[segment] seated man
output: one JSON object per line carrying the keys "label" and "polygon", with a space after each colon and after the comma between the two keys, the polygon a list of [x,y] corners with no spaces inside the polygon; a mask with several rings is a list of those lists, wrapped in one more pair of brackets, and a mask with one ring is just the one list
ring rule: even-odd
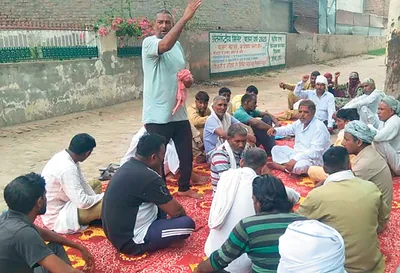
{"label": "seated man", "polygon": [[[354,120],[359,120],[359,116],[357,110],[352,108],[348,109],[343,109],[338,110],[335,117],[337,128],[340,130],[337,135],[337,138],[333,146],[342,146],[344,138],[344,129],[345,125]],[[322,166],[311,166],[308,171],[308,175],[311,180],[318,183],[325,181],[328,176],[328,174],[324,171]],[[353,162],[355,155],[350,155],[350,161]]]}
{"label": "seated man", "polygon": [[252,186],[252,196],[253,204],[256,215],[242,219],[234,228],[227,239],[219,249],[213,252],[207,260],[200,263],[194,271],[196,273],[202,273],[218,271],[226,267],[237,258],[246,253],[251,261],[252,272],[276,272],[280,258],[278,248],[278,242],[279,238],[285,231],[287,226],[293,222],[306,219],[292,212],[293,204],[289,199],[284,186],[281,180],[271,175],[261,175],[253,179]]}
{"label": "seated man", "polygon": [[364,80],[361,85],[364,89],[364,94],[353,99],[344,106],[343,108],[347,109],[352,108],[357,109],[360,117],[360,121],[364,122],[366,124],[372,124],[375,128],[379,128],[380,122],[377,114],[378,110],[378,105],[382,99],[385,95],[380,91],[375,88],[375,83],[373,79],[369,78]]}
{"label": "seated man", "polygon": [[[263,112],[256,110],[257,104],[257,97],[249,94],[245,94],[242,98],[242,104],[235,112],[233,117],[252,128],[256,138],[256,145],[258,146],[262,145],[268,155],[271,155],[271,150],[275,145],[275,137],[267,135],[267,131],[271,128],[273,122],[276,126],[280,126],[279,121],[272,115],[267,112]],[[261,117],[262,119],[257,119],[257,117]]]}
{"label": "seated man", "polygon": [[[227,133],[228,130],[231,125],[237,123],[241,124],[239,121],[227,113],[227,104],[226,97],[218,96],[213,99],[212,113],[207,120],[205,125],[204,136],[204,145],[205,151],[208,157],[213,150],[224,142],[228,138]],[[248,134],[248,138],[249,142],[255,143],[255,136]]]}
{"label": "seated man", "polygon": [[200,133],[200,138],[202,139],[203,138],[203,134],[205,123],[207,119],[211,114],[211,110],[208,108],[209,96],[206,91],[199,91],[195,96],[195,103],[187,109],[188,113],[188,117],[190,122]]}
{"label": "seated man", "polygon": [[[175,145],[172,138],[168,144],[167,143],[163,166],[164,170],[164,174],[167,176],[171,174],[171,175],[176,176],[179,172],[180,161],[177,153]],[[120,162],[120,167],[127,162],[132,158],[136,156],[137,147],[140,139],[143,135],[147,134],[146,128],[143,125],[139,130],[132,138],[131,143],[126,153]],[[197,174],[192,171],[191,180],[192,184],[202,184],[207,181],[207,178]]]}
{"label": "seated man", "polygon": [[233,115],[232,108],[232,102],[230,102],[231,95],[231,91],[230,89],[226,87],[221,87],[223,88],[219,89],[219,96],[222,96],[226,98],[228,104],[227,111],[230,115]]}
{"label": "seated man", "polygon": [[345,126],[345,131],[343,145],[347,150],[349,154],[353,154],[356,155],[352,166],[352,170],[356,176],[362,179],[373,182],[379,189],[381,191],[383,200],[390,209],[385,217],[389,218],[390,210],[392,206],[393,184],[391,173],[387,163],[371,145],[376,134],[376,131],[372,130],[365,124],[359,121],[352,121]]}
{"label": "seated man", "polygon": [[[288,99],[288,109],[290,110],[294,110],[294,104],[302,98],[296,96],[293,91],[295,90],[296,85],[281,82],[279,85],[283,90],[289,90],[289,93],[287,97]],[[319,71],[314,71],[309,75],[303,76],[303,78],[308,77],[309,79],[303,86],[304,91],[305,90],[314,90],[315,88],[315,82],[317,77],[321,75]]]}
{"label": "seated man", "polygon": [[327,79],[323,76],[318,76],[316,79],[315,90],[305,90],[304,85],[308,80],[308,76],[305,76],[296,86],[294,93],[297,97],[304,99],[308,99],[314,102],[316,106],[316,112],[315,117],[322,121],[328,127],[328,131],[332,134],[334,123],[333,116],[335,112],[335,103],[334,96],[330,93],[325,90],[328,84]]}
{"label": "seated man", "polygon": [[335,100],[336,110],[340,109],[345,105],[351,100],[356,97],[361,96],[363,93],[363,89],[359,78],[359,74],[356,72],[352,72],[350,73],[348,83],[343,84],[339,84],[338,81],[339,76],[340,78],[340,72],[336,72],[335,75],[334,83],[335,89]]}
{"label": "seated man", "polygon": [[[234,97],[232,100],[232,112],[234,113],[241,105],[241,100],[244,94],[240,94],[235,96]],[[248,94],[258,96],[259,91],[258,90],[254,85],[247,86],[245,94]]]}
{"label": "seated man", "polygon": [[[253,206],[252,193],[252,181],[259,175],[267,174],[270,171],[266,168],[267,156],[264,150],[257,148],[251,148],[244,153],[244,157],[240,162],[241,169],[229,169],[222,174],[218,184],[217,190],[213,198],[208,223],[210,228],[210,232],[206,242],[204,251],[208,257],[215,251],[219,249],[228,238],[230,233],[238,222],[244,218],[255,215],[255,211]],[[251,268],[251,260],[244,254],[229,264],[226,270],[232,273],[250,272]],[[300,194],[290,188],[286,188],[287,194],[290,201],[295,205],[299,200]]]}
{"label": "seated man", "polygon": [[300,272],[315,273],[327,272],[334,273],[344,273],[345,253],[345,247],[343,238],[335,229],[316,220],[307,220],[305,221],[298,221],[291,224],[287,227],[286,231],[279,239],[279,252],[281,257],[277,272],[282,273],[296,273]]}
{"label": "seated man", "polygon": [[331,94],[335,96],[335,88],[333,80],[332,82],[333,76],[331,73],[328,72],[324,74],[324,76],[327,80],[328,84],[327,87],[327,91],[331,93]]}
{"label": "seated man", "polygon": [[[136,156],[121,166],[112,178],[105,193],[102,212],[102,221],[105,234],[112,244],[119,252],[131,255],[137,255],[172,246],[182,246],[185,239],[189,237],[195,228],[195,222],[187,216],[184,209],[171,195],[160,175],[165,151],[165,138],[155,134],[146,134],[139,141],[137,148]],[[166,219],[166,213],[171,217]]]}
{"label": "seated man", "polygon": [[374,138],[374,143],[375,147],[378,152],[387,162],[390,168],[395,175],[400,175],[400,108],[400,102],[391,96],[385,96],[379,105],[378,110],[378,114],[379,118],[383,123],[382,127],[379,130]]}
{"label": "seated man", "polygon": [[87,227],[88,224],[95,220],[100,219],[103,194],[100,187],[97,194],[92,188],[85,179],[80,168],[79,162],[84,162],[91,154],[96,145],[95,139],[89,135],[85,133],[73,136],[68,149],[62,151],[53,156],[47,163],[42,172],[42,176],[46,179],[47,203],[48,207],[46,214],[42,215],[42,220],[46,227],[59,233],[67,234],[76,232]]}
{"label": "seated man", "polygon": [[287,146],[276,146],[271,150],[273,162],[268,164],[270,168],[300,175],[301,174],[306,174],[310,166],[322,166],[322,155],[330,147],[330,135],[325,125],[315,117],[316,107],[312,101],[308,100],[304,100],[300,102],[299,111],[300,119],[293,123],[283,127],[276,128],[272,128],[267,132],[270,136],[275,135],[282,136],[295,135],[295,140],[294,149]]}
{"label": "seated man", "polygon": [[[73,248],[81,252],[82,256],[86,263],[84,270],[86,272],[94,272],[94,259],[86,248],[63,237],[49,230],[39,227],[34,224],[36,217],[46,212],[46,198],[45,181],[39,174],[31,173],[16,178],[4,188],[4,199],[10,209],[2,213],[0,217],[0,271],[7,273],[51,273],[59,272],[82,273],[82,271],[74,269],[63,247],[66,246]],[[45,241],[49,242],[47,245]]]}
{"label": "seated man", "polygon": [[385,264],[383,256],[379,248],[379,243],[377,233],[378,227],[383,227],[389,219],[388,214],[389,209],[384,201],[382,201],[382,194],[374,183],[355,177],[350,168],[349,156],[346,150],[342,147],[332,147],[323,156],[325,170],[329,175],[324,185],[311,191],[296,212],[310,219],[318,220],[337,230],[343,238],[345,243],[345,268],[347,272],[375,272],[383,273],[385,268]]}
{"label": "seated man", "polygon": [[227,134],[227,138],[222,145],[218,146],[210,155],[210,161],[211,181],[213,190],[213,194],[215,193],[220,176],[220,174],[230,169],[235,169],[239,168],[240,161],[243,157],[243,153],[246,147],[248,134],[246,128],[239,124],[234,124],[229,127]]}

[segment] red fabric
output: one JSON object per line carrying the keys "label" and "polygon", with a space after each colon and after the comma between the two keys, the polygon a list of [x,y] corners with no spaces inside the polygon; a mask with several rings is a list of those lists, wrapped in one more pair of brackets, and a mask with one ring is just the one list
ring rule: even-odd
{"label": "red fabric", "polygon": [[[147,253],[139,257],[129,256],[117,253],[117,252],[106,238],[101,227],[91,227],[83,233],[66,236],[70,239],[87,247],[95,258],[96,264],[96,273],[149,272],[147,273],[162,272],[192,272],[196,265],[206,257],[203,252],[205,242],[209,232],[209,229],[207,224],[212,197],[211,198],[212,190],[211,183],[201,186],[194,186],[192,189],[204,194],[204,200],[197,200],[181,197],[176,194],[178,190],[177,179],[167,181],[168,187],[171,193],[183,206],[186,210],[189,216],[193,218],[196,224],[196,229],[192,236],[186,240],[184,247],[177,249],[167,249],[148,254]],[[383,233],[379,235],[381,250],[386,257],[386,273],[394,273],[400,261],[400,233],[398,229],[400,225],[400,177],[394,178],[393,201],[392,211],[390,221],[387,228]],[[273,173],[283,181],[285,185],[298,191],[302,195],[301,202],[313,186],[311,180],[306,177],[299,177],[282,172],[274,171]],[[77,268],[82,268],[84,263],[80,256],[80,253],[72,249],[66,249],[72,264]],[[194,171],[200,175],[209,176],[210,174],[209,170],[204,164],[195,166]],[[277,145],[284,145],[293,146],[294,142],[293,139],[277,141]],[[108,184],[104,183],[104,190]],[[40,225],[40,219],[36,222]]]}
{"label": "red fabric", "polygon": [[178,109],[184,105],[187,96],[186,89],[184,82],[194,81],[193,80],[193,76],[189,70],[185,69],[178,72],[177,76],[178,78],[178,82],[177,99],[176,97],[177,102],[173,110],[172,114],[174,115]]}

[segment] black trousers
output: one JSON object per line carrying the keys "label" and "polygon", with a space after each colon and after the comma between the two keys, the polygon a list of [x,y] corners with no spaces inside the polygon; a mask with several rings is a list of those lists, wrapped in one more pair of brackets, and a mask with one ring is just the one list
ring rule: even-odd
{"label": "black trousers", "polygon": [[[268,136],[266,130],[256,128],[255,126],[252,126],[252,128],[256,137],[256,145],[258,146],[263,145],[264,149],[268,155],[269,156],[271,156],[271,150],[276,144],[275,137],[273,136]],[[272,120],[270,116],[267,115],[262,118],[263,123],[264,122],[272,126]]]}
{"label": "black trousers", "polygon": [[[193,153],[192,150],[192,133],[190,124],[188,120],[184,120],[186,121],[171,122],[164,124],[158,124],[150,123],[145,125],[146,129],[148,133],[153,133],[161,135],[165,137],[166,141],[165,145],[167,145],[171,138],[174,142],[180,163],[179,170],[180,168],[180,177],[178,183],[180,193],[190,190],[190,181],[192,170]],[[164,168],[162,168],[162,176],[165,181],[165,177]]]}
{"label": "black trousers", "polygon": [[[54,254],[68,264],[71,265],[71,263],[62,245],[54,243],[49,243],[47,246],[52,250]],[[40,266],[35,268],[34,269],[34,273],[51,273],[48,270]],[[29,243],[28,241],[27,243]]]}

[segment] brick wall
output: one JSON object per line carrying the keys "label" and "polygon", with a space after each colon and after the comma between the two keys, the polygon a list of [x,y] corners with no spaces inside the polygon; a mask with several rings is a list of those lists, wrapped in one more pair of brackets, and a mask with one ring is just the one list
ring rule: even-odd
{"label": "brick wall", "polygon": [[[29,28],[44,29],[48,28],[55,29],[77,29],[81,28],[86,24],[91,24],[95,22],[99,16],[103,15],[105,11],[111,7],[119,9],[121,0],[1,0],[2,4],[0,7],[0,28]],[[205,29],[254,30],[263,30],[263,25],[269,25],[260,23],[264,20],[261,9],[260,0],[211,0],[209,1],[204,1],[193,23],[193,27]],[[188,0],[131,0],[133,16],[154,16],[155,11],[162,9],[165,2],[167,9],[177,9],[178,15],[182,14]],[[275,2],[279,2],[288,7],[289,3],[285,0],[270,0]],[[277,23],[275,18],[272,24],[273,26]],[[286,20],[285,17],[280,20]]]}
{"label": "brick wall", "polygon": [[390,1],[391,0],[365,0],[365,8],[364,12],[367,14],[372,14],[380,16],[387,18],[388,16]]}

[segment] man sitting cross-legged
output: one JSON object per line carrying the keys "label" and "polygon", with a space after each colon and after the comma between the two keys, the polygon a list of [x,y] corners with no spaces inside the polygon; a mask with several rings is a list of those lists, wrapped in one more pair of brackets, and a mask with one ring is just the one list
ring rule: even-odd
{"label": "man sitting cross-legged", "polygon": [[[195,227],[194,221],[186,215],[184,208],[171,196],[161,175],[162,162],[165,155],[165,138],[156,134],[145,134],[139,141],[136,152],[136,156],[121,166],[112,178],[105,193],[102,211],[103,228],[107,237],[118,251],[126,254],[135,255],[141,254],[172,246],[181,246],[184,240],[190,236]],[[166,213],[171,217],[166,219]]]}
{"label": "man sitting cross-legged", "polygon": [[364,123],[360,121],[352,121],[345,126],[345,131],[343,145],[347,150],[349,154],[353,154],[357,156],[353,159],[352,170],[356,176],[362,179],[373,182],[379,189],[382,193],[383,200],[389,208],[389,210],[386,216],[389,218],[390,210],[392,206],[393,186],[393,182],[390,170],[386,162],[374,148],[371,144],[376,134],[376,131],[372,130]]}
{"label": "man sitting cross-legged", "polygon": [[275,128],[271,128],[268,132],[269,135],[275,135],[282,136],[295,135],[295,140],[294,149],[287,146],[275,146],[272,150],[272,162],[267,164],[270,168],[300,175],[301,174],[306,174],[310,166],[322,166],[322,155],[330,147],[330,136],[325,124],[315,117],[316,106],[311,100],[304,100],[300,102],[299,109],[300,119],[293,123],[283,127]]}
{"label": "man sitting cross-legged", "polygon": [[271,175],[261,175],[253,179],[252,186],[252,196],[253,204],[256,215],[251,216],[240,220],[229,235],[228,238],[219,249],[213,252],[207,260],[199,264],[194,273],[202,273],[218,271],[226,267],[237,258],[246,253],[251,261],[251,271],[255,273],[262,272],[276,272],[280,258],[278,248],[278,242],[279,238],[285,231],[287,226],[292,223],[299,220],[306,220],[305,218],[292,212],[293,204],[289,199],[285,188],[281,180]]}
{"label": "man sitting cross-legged", "polygon": [[[232,230],[238,222],[244,218],[255,215],[252,197],[252,181],[259,175],[265,174],[269,172],[265,165],[267,161],[267,155],[264,150],[257,148],[251,148],[245,152],[243,157],[240,162],[241,169],[230,169],[221,174],[217,189],[212,201],[208,223],[210,228],[210,232],[206,242],[204,251],[208,257],[213,252],[218,250],[227,239]],[[244,254],[229,264],[226,270],[233,273],[249,272],[251,269],[251,260]],[[286,188],[287,194],[290,201],[295,204],[299,201],[300,195],[290,188]]]}
{"label": "man sitting cross-legged", "polygon": [[221,87],[223,88],[220,88],[218,93],[220,97],[221,96],[222,96],[226,98],[228,104],[227,111],[230,115],[233,115],[232,108],[233,106],[231,101],[231,91],[230,89],[226,87]]}
{"label": "man sitting cross-legged", "polygon": [[[83,271],[87,273],[94,272],[94,260],[92,256],[86,248],[63,237],[49,230],[36,226],[34,222],[37,216],[46,213],[46,199],[45,180],[39,174],[31,173],[16,178],[4,188],[4,199],[10,209],[4,212],[0,217],[0,271],[6,273],[84,273],[73,268],[63,246],[71,247],[81,252],[82,256],[86,263]],[[49,242],[47,245],[45,241]]]}
{"label": "man sitting cross-legged", "polygon": [[[239,109],[241,105],[241,100],[244,95],[244,94],[240,94],[235,96],[234,97],[232,100],[232,110],[233,114],[237,109]],[[258,94],[259,92],[257,87],[253,85],[247,86],[245,94],[248,94],[256,96],[258,96]]]}
{"label": "man sitting cross-legged", "polygon": [[387,162],[390,168],[395,175],[400,175],[400,107],[400,102],[391,96],[385,96],[382,100],[378,108],[378,114],[379,118],[383,123],[382,127],[379,130],[374,138],[374,144],[376,149],[380,154]]}
{"label": "man sitting cross-legged", "polygon": [[370,272],[373,273],[383,273],[385,269],[383,254],[380,252],[377,231],[383,227],[389,219],[388,214],[389,209],[386,204],[382,199],[382,194],[376,185],[368,181],[355,177],[350,168],[349,154],[344,147],[332,147],[323,156],[325,170],[329,175],[324,184],[324,185],[311,191],[296,212],[310,219],[318,220],[332,227],[338,231],[344,239],[345,245],[345,268],[347,272],[352,273]]}
{"label": "man sitting cross-legged", "polygon": [[101,191],[101,184],[98,182],[99,187],[94,190],[86,181],[81,171],[79,162],[84,162],[91,154],[96,145],[95,139],[91,136],[85,133],[74,136],[71,141],[68,149],[62,151],[53,156],[45,166],[41,174],[46,180],[47,199],[48,205],[46,214],[41,217],[46,227],[59,233],[73,233],[85,228],[91,222],[95,220],[100,219],[103,194]]}
{"label": "man sitting cross-legged", "polygon": [[[233,124],[240,123],[238,120],[227,113],[227,101],[225,97],[221,96],[218,96],[213,99],[212,114],[208,118],[205,125],[204,134],[204,145],[205,151],[208,157],[213,150],[224,142],[228,138],[227,133],[229,127]],[[248,134],[248,141],[255,143],[255,136]]]}
{"label": "man sitting cross-legged", "polygon": [[[241,101],[241,106],[235,111],[234,116],[236,119],[252,128],[256,137],[256,145],[258,146],[262,145],[268,155],[271,155],[271,150],[275,145],[275,137],[267,135],[267,131],[271,128],[273,122],[276,126],[280,126],[279,121],[272,115],[267,112],[262,112],[256,109],[257,105],[257,97],[249,94],[244,94]],[[257,118],[257,117],[261,117],[261,120]]]}
{"label": "man sitting cross-legged", "polygon": [[208,108],[209,96],[206,91],[200,91],[196,93],[195,98],[195,103],[191,106],[187,108],[189,121],[200,133],[200,137],[202,140],[203,136],[203,133],[205,124],[207,119],[211,114],[211,110]]}

